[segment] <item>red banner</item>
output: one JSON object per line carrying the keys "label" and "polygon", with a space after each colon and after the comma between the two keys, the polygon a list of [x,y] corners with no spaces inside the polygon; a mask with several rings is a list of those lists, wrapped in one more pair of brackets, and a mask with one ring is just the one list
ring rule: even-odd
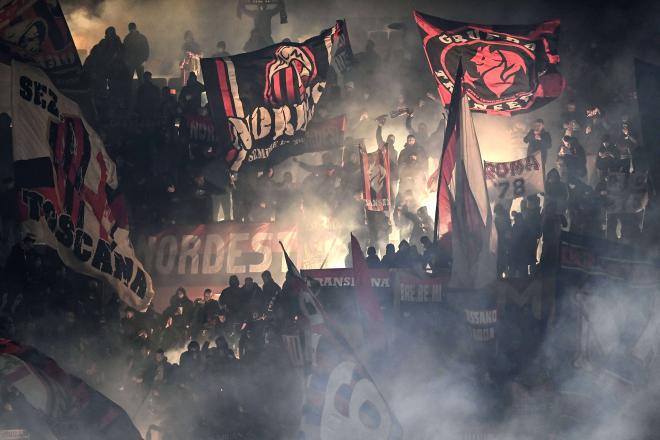
{"label": "red banner", "polygon": [[363,180],[363,197],[365,201],[367,210],[372,211],[388,211],[391,205],[390,182],[390,161],[387,148],[379,148],[376,152],[368,153],[364,148],[360,148],[361,164]]}

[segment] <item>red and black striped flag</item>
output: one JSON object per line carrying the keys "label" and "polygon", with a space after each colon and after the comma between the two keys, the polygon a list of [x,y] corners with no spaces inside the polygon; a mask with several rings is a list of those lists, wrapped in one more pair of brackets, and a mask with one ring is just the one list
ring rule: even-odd
{"label": "red and black striped flag", "polygon": [[[243,165],[262,160],[276,161],[294,155],[336,147],[340,147],[335,137],[330,136],[322,142],[305,143],[306,133],[320,127],[322,131],[325,127],[317,121],[311,123],[315,108],[324,91],[327,75],[334,62],[333,55],[351,53],[344,48],[348,43],[346,27],[344,21],[337,21],[335,26],[301,43],[283,42],[252,52],[226,57],[202,59],[202,68],[210,107],[220,141],[228,145],[225,156],[233,171],[238,171]],[[327,122],[333,125],[333,131],[343,130],[343,124],[333,120]]]}
{"label": "red and black striped flag", "polygon": [[380,148],[376,151],[368,154],[363,147],[360,147],[360,153],[363,183],[363,196],[366,205],[366,209],[370,211],[388,211],[391,205],[390,164],[389,154],[387,148]]}

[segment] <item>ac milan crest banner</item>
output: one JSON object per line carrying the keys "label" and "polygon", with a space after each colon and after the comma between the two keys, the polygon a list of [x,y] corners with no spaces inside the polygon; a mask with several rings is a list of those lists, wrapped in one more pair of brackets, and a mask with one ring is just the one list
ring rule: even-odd
{"label": "ac milan crest banner", "polygon": [[484,170],[490,201],[496,203],[517,198],[540,193],[544,191],[544,172],[542,163],[541,152],[537,152],[527,157],[513,161],[505,162],[492,162],[484,161]]}
{"label": "ac milan crest banner", "polygon": [[465,74],[462,87],[468,96],[471,110],[504,115],[526,112],[559,96],[564,88],[564,80],[556,70],[559,60],[557,49],[559,26],[559,19],[534,26],[502,25],[480,25],[449,21],[415,11],[414,16],[419,28],[428,62],[437,83],[439,94],[445,106],[449,104],[459,63],[462,63]]}
{"label": "ac milan crest banner", "polygon": [[202,60],[202,69],[212,116],[215,122],[219,139],[230,145],[225,158],[231,165],[232,171],[238,171],[242,166],[255,161],[269,159],[272,154],[291,156],[306,152],[305,133],[312,128],[311,122],[317,104],[324,90],[327,76],[333,61],[332,55],[336,45],[346,43],[347,39],[340,39],[346,32],[344,21],[337,21],[335,26],[301,43],[289,42],[276,44],[257,51],[221,58],[206,58]]}
{"label": "ac milan crest banner", "polygon": [[388,211],[391,203],[390,184],[390,162],[387,148],[379,148],[376,152],[368,153],[364,148],[360,148],[360,153],[363,183],[363,195],[366,205],[366,209],[370,211]]}
{"label": "ac milan crest banner", "polygon": [[105,280],[116,289],[120,298],[132,307],[141,310],[146,309],[154,294],[151,279],[138,260],[129,239],[126,209],[119,191],[115,164],[108,155],[99,136],[83,117],[77,104],[60,93],[42,70],[14,61],[12,65],[12,106],[14,171],[18,198],[18,212],[24,233],[34,236],[37,242],[44,243],[55,249],[66,265],[79,272]]}
{"label": "ac milan crest banner", "polygon": [[58,88],[66,92],[81,90],[80,78],[82,71],[82,66],[65,18],[58,1],[22,0],[11,0],[2,2],[0,9],[0,51],[13,58],[30,63],[34,63],[45,70]]}

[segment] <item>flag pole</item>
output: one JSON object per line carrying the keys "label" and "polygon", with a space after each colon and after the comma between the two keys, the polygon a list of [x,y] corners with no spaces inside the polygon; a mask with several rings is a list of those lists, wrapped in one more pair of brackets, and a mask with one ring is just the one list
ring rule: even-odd
{"label": "flag pole", "polygon": [[[443,144],[440,159],[438,166],[438,178],[436,196],[436,202],[434,228],[434,243],[438,242],[439,235],[440,205],[440,193],[442,186],[442,181],[443,177],[442,172],[442,166],[447,144],[449,140],[451,132],[455,123],[456,115],[449,111],[446,123],[445,134],[443,140]],[[462,61],[459,61],[454,88],[451,99],[450,108],[455,107],[453,104],[455,104],[454,100],[460,100],[462,93],[462,80],[463,74]]]}

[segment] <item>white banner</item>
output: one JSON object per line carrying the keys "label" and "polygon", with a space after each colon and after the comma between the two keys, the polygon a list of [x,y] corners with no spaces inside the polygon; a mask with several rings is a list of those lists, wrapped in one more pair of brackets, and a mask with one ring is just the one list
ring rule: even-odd
{"label": "white banner", "polygon": [[532,155],[524,158],[509,162],[484,162],[484,172],[488,189],[490,201],[496,203],[517,198],[540,193],[544,191],[544,173],[540,150]]}
{"label": "white banner", "polygon": [[108,155],[99,136],[83,117],[77,104],[59,92],[42,70],[14,61],[12,65],[12,89],[13,151],[16,187],[19,192],[19,214],[24,233],[33,235],[37,241],[53,247],[65,263],[74,270],[105,280],[115,288],[123,301],[140,311],[146,309],[154,294],[151,278],[137,258],[129,240],[126,210],[119,192],[115,165]]}

